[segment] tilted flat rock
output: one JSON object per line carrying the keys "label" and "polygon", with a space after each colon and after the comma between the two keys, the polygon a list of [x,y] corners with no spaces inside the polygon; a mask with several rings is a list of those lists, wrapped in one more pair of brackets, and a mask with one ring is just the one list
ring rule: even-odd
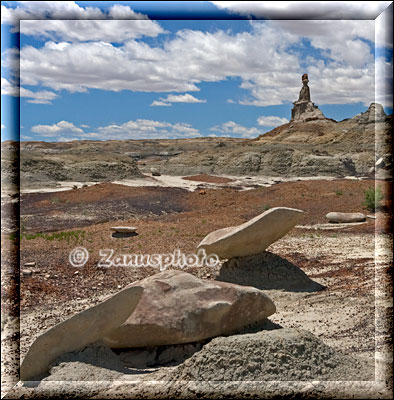
{"label": "tilted flat rock", "polygon": [[325,217],[330,221],[328,222],[341,223],[342,223],[362,222],[366,220],[366,216],[362,213],[349,213],[335,212],[331,212],[325,215]]}
{"label": "tilted flat rock", "polygon": [[243,224],[237,226],[224,228],[210,233],[204,238],[198,246],[198,249],[205,249],[207,254],[215,254],[222,259],[229,259],[233,257],[238,257],[258,254],[265,250],[268,246],[278,240],[294,227],[299,221],[304,211],[296,209],[281,207],[277,207],[268,210]]}
{"label": "tilted flat rock", "polygon": [[185,272],[177,270],[167,270],[144,279],[129,286],[137,285],[144,288],[144,292],[139,303],[134,312],[123,325],[114,329],[102,338],[105,344],[112,348],[146,347],[194,342],[228,333],[255,322],[261,321],[274,313],[276,308],[272,300],[260,290],[253,287],[236,285],[231,283],[203,280]]}
{"label": "tilted flat rock", "polygon": [[50,329],[35,340],[31,346],[21,366],[21,380],[32,380],[47,372],[49,366],[56,358],[64,353],[78,350],[96,341],[113,329],[119,326],[132,314],[140,299],[143,291],[142,287],[138,285],[134,285],[123,290],[99,304],[75,315]]}

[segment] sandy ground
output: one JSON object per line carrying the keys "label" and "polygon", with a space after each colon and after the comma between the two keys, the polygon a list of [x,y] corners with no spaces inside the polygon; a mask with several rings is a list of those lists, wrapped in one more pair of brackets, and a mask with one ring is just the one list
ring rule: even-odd
{"label": "sandy ground", "polygon": [[[231,182],[225,183],[218,183],[194,180],[184,179],[186,177],[180,176],[162,175],[153,177],[147,175],[146,178],[138,178],[127,180],[128,179],[113,181],[111,182],[115,184],[120,184],[133,187],[139,187],[143,186],[150,187],[171,187],[182,188],[191,191],[204,187],[212,188],[231,187],[236,187],[240,190],[247,190],[257,186],[268,187],[281,182],[307,181],[314,180],[334,180],[338,177],[322,176],[290,178],[278,177],[256,176],[244,177],[246,176],[221,175],[221,177],[231,180]],[[80,188],[85,185],[90,186],[97,184],[97,182],[82,182],[67,181],[63,182],[57,182],[56,187],[51,186],[38,188],[21,187],[21,193],[46,193],[63,191],[67,190],[71,190],[75,187]],[[342,179],[359,180],[366,179],[366,177],[357,177],[349,176]]]}

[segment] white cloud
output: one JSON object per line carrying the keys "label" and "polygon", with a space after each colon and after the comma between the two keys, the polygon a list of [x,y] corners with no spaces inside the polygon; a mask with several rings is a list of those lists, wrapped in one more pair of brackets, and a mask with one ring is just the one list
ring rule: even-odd
{"label": "white cloud", "polygon": [[165,99],[161,99],[164,101],[174,103],[174,102],[185,103],[204,103],[207,101],[205,100],[199,99],[187,93],[186,94],[180,95],[168,95]]}
{"label": "white cloud", "polygon": [[229,121],[210,128],[210,131],[218,132],[227,134],[230,136],[234,136],[248,138],[252,138],[264,133],[258,129],[254,127],[247,127],[240,125],[233,121]]}
{"label": "white cloud", "polygon": [[[16,8],[8,8],[4,5],[1,5],[2,23],[12,24],[14,33],[19,29],[19,20],[22,34],[72,41],[101,40],[111,42],[121,42],[128,39],[149,36],[153,37],[165,32],[157,22],[149,20],[145,15],[134,12],[129,6],[114,4],[107,13],[96,7],[81,7],[74,1],[18,1]],[[108,19],[113,19],[105,23],[101,22]]]}
{"label": "white cloud", "polygon": [[127,40],[144,36],[154,37],[165,32],[156,21],[146,20],[21,20],[20,25],[21,33],[38,37],[44,37],[53,40],[62,40],[71,42],[92,41],[100,41],[117,43],[121,43]]}
{"label": "white cloud", "polygon": [[1,93],[2,95],[19,96],[19,87],[15,85],[9,81],[7,79],[2,77],[1,80]]}
{"label": "white cloud", "polygon": [[169,138],[189,138],[202,136],[199,130],[194,128],[189,124],[185,123],[172,123],[160,121],[141,119],[126,122],[122,124],[118,124],[114,123],[106,126],[98,127],[95,131],[87,132],[70,122],[65,121],[61,121],[55,124],[49,125],[36,125],[32,127],[31,131],[41,136],[55,138],[59,141],[77,140],[86,139],[108,140],[127,139],[146,139]]}
{"label": "white cloud", "polygon": [[189,138],[201,136],[200,132],[189,124],[183,123],[173,123],[142,119],[138,119],[134,121],[129,121],[121,125],[115,124],[97,128],[97,132],[87,134],[87,138],[90,134],[92,138],[109,139],[146,139],[169,138],[184,138],[189,137]]}
{"label": "white cloud", "polygon": [[20,88],[4,78],[1,78],[1,95],[8,95],[18,97],[18,96],[22,97],[31,98],[31,100],[26,100],[30,103],[39,104],[51,104],[51,101],[58,97],[56,93],[48,91],[47,90],[34,92],[28,89],[22,87]]}
{"label": "white cloud", "polygon": [[151,103],[151,106],[166,106],[168,107],[172,105],[171,103],[167,103],[163,101],[157,100],[156,100]]}
{"label": "white cloud", "polygon": [[160,98],[160,100],[156,100],[150,105],[153,106],[171,106],[171,103],[206,103],[206,100],[199,99],[187,93],[186,94],[180,95],[169,95],[165,98]]}
{"label": "white cloud", "polygon": [[47,90],[34,92],[25,88],[21,87],[20,90],[20,97],[25,97],[33,99],[31,100],[27,100],[27,102],[35,104],[50,104],[52,103],[50,102],[59,96],[55,93]]}
{"label": "white cloud", "polygon": [[[197,85],[201,82],[217,82],[232,77],[241,77],[241,85],[249,94],[241,98],[232,100],[244,105],[264,106],[277,105],[296,100],[301,86],[300,77],[303,72],[309,73],[312,100],[321,104],[332,104],[346,102],[362,102],[367,105],[374,99],[374,63],[368,40],[373,40],[373,21],[252,21],[252,32],[242,32],[235,34],[219,31],[213,33],[194,30],[182,30],[177,32],[174,38],[166,40],[161,48],[131,39],[119,47],[103,41],[85,43],[47,42],[41,49],[28,46],[21,49],[21,81],[23,85],[42,85],[57,90],[64,89],[71,92],[85,91],[91,88],[116,91],[125,90],[151,92],[190,92],[199,90]],[[302,39],[310,43],[316,50],[313,56],[306,57]],[[162,106],[170,102],[162,98],[153,102],[151,106]],[[11,63],[11,52],[4,61]],[[328,60],[320,57],[320,51]]]}
{"label": "white cloud", "polygon": [[273,127],[284,124],[288,123],[289,121],[288,119],[275,116],[260,116],[257,120],[258,125],[263,126]]}
{"label": "white cloud", "polygon": [[61,121],[57,123],[52,125],[36,125],[31,128],[31,131],[40,135],[44,137],[55,137],[60,134],[64,135],[65,134],[76,134],[74,133],[82,134],[84,131],[76,126],[72,123],[65,121]]}
{"label": "white cloud", "polygon": [[282,19],[291,17],[293,19],[308,19],[312,18],[321,20],[328,19],[374,19],[390,5],[391,1],[362,1],[364,2],[354,1],[211,1],[218,7],[236,13],[244,15],[251,15],[262,18],[271,19]]}

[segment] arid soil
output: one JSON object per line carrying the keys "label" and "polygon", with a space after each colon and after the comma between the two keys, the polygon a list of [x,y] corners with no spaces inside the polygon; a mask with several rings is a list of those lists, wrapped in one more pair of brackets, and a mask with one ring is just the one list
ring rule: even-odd
{"label": "arid soil", "polygon": [[[16,331],[10,328],[17,322],[18,279],[10,285],[13,273],[12,262],[18,261],[22,269],[30,269],[32,274],[20,274],[20,354],[23,359],[29,346],[38,335],[56,323],[93,304],[130,283],[158,272],[155,268],[98,267],[100,249],[113,249],[115,254],[135,254],[172,253],[176,248],[185,253],[195,252],[199,241],[213,230],[242,223],[271,207],[285,206],[304,210],[303,220],[290,233],[268,248],[274,262],[272,279],[283,286],[266,291],[277,306],[277,312],[269,319],[284,328],[294,328],[308,330],[328,345],[344,354],[376,360],[375,380],[384,387],[384,399],[391,390],[386,369],[392,350],[390,316],[392,312],[392,282],[390,277],[392,240],[390,232],[391,188],[387,181],[337,179],[288,182],[242,191],[229,187],[206,188],[192,192],[177,188],[135,187],[106,183],[63,192],[22,194],[20,206],[21,224],[20,257],[10,246],[15,240],[15,234],[2,232],[2,295],[5,332],[3,346],[8,352],[17,342]],[[290,290],[284,283],[287,278],[274,272],[289,265],[302,270],[312,280],[323,286],[321,291]],[[326,224],[325,214],[331,211],[363,212],[377,218],[367,218],[365,223],[342,227],[332,224],[332,229],[319,229],[320,224]],[[381,207],[373,214],[362,205],[366,188],[379,186],[386,195]],[[221,264],[216,267],[189,268],[185,271],[207,279],[224,279],[225,272]],[[84,267],[76,268],[69,264],[69,252],[77,246],[85,247],[89,252],[89,259]],[[250,266],[246,275],[242,268],[232,273],[233,282],[256,285],[260,271]],[[110,228],[115,225],[136,225],[138,235],[125,238],[113,238]],[[12,371],[19,360],[14,359],[3,365],[3,381],[9,386],[16,378]],[[204,182],[215,181],[214,177],[199,176],[190,178]],[[35,266],[24,266],[33,261]],[[112,386],[111,396],[116,394]],[[327,388],[322,392],[331,393]]]}

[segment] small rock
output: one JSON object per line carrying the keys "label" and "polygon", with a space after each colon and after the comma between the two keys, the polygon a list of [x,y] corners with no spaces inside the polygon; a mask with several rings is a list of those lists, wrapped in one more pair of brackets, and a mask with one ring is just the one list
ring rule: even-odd
{"label": "small rock", "polygon": [[117,226],[115,227],[114,227],[109,228],[113,231],[121,233],[134,233],[137,229],[136,227],[128,226]]}
{"label": "small rock", "polygon": [[375,167],[374,166],[370,168],[368,172],[368,174],[373,174],[375,171]]}
{"label": "small rock", "polygon": [[45,277],[47,279],[49,279],[51,277],[50,274],[46,274]]}
{"label": "small rock", "polygon": [[22,272],[23,275],[26,276],[31,276],[32,274],[32,270],[28,269],[23,269]]}
{"label": "small rock", "polygon": [[152,176],[161,176],[160,172],[155,168],[151,168],[151,172]]}
{"label": "small rock", "polygon": [[74,275],[78,275],[79,273],[79,271],[75,271],[74,274]]}
{"label": "small rock", "polygon": [[118,285],[117,288],[120,289],[123,287],[120,285]]}
{"label": "small rock", "polygon": [[372,219],[376,219],[376,216],[371,215],[367,215],[366,217]]}
{"label": "small rock", "polygon": [[37,262],[32,261],[34,262],[27,262],[23,265],[26,267],[35,267],[36,263]]}
{"label": "small rock", "polygon": [[383,168],[385,165],[383,158],[384,157],[382,157],[378,159],[375,164],[376,168]]}
{"label": "small rock", "polygon": [[78,186],[77,185],[73,185],[73,190],[78,189]]}

